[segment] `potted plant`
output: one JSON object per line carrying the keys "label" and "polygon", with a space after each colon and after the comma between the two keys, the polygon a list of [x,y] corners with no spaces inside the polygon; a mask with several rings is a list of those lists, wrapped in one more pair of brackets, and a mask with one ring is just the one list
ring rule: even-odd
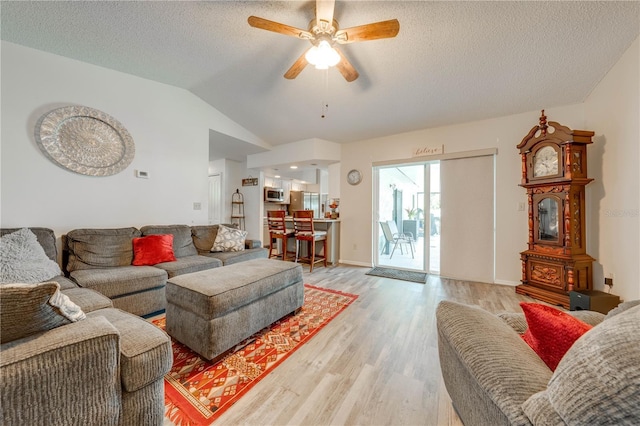
{"label": "potted plant", "polygon": [[418,208],[406,208],[405,210],[407,213],[408,219],[411,220],[417,219],[418,220],[421,213],[422,213],[422,209]]}
{"label": "potted plant", "polygon": [[408,220],[403,220],[403,233],[412,235],[415,240],[418,235],[418,229],[417,222],[423,210],[419,208],[404,208],[407,214]]}

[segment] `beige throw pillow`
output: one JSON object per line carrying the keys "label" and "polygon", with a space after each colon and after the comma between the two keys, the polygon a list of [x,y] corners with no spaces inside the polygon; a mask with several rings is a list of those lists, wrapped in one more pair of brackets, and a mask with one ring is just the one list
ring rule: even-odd
{"label": "beige throw pillow", "polygon": [[236,251],[243,251],[245,248],[245,240],[248,232],[239,229],[235,229],[220,225],[211,252]]}

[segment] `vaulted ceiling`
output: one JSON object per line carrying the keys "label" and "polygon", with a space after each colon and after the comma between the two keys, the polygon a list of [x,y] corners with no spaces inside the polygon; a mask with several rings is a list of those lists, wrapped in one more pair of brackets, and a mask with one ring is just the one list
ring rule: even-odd
{"label": "vaulted ceiling", "polygon": [[[316,138],[342,143],[414,130],[513,114],[537,109],[582,102],[637,37],[640,29],[640,2],[582,1],[555,2],[371,1],[336,1],[335,16],[341,28],[396,18],[400,21],[400,33],[394,38],[343,45],[342,49],[361,76],[348,84],[335,68],[323,72],[307,66],[295,80],[285,80],[282,75],[309,45],[306,41],[249,27],[247,17],[253,15],[305,29],[314,15],[315,1],[149,1],[15,2],[1,1],[1,33],[4,40],[187,89],[271,145]],[[326,118],[321,118],[322,104],[328,104]]]}

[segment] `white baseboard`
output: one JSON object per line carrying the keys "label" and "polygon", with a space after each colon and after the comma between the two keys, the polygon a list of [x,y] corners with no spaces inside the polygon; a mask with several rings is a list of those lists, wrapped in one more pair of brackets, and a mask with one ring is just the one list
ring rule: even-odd
{"label": "white baseboard", "polygon": [[517,281],[517,282],[506,280],[494,280],[495,285],[496,284],[510,286],[514,286],[514,287],[521,284],[521,282]]}
{"label": "white baseboard", "polygon": [[370,263],[355,261],[353,261],[341,259],[339,260],[339,264],[342,264],[355,266],[368,267],[370,268],[374,266]]}

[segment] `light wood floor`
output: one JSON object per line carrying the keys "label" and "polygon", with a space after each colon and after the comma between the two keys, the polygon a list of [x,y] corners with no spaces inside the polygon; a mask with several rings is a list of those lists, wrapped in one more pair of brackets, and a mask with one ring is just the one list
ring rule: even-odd
{"label": "light wood floor", "polygon": [[360,297],[341,314],[261,381],[216,421],[218,425],[462,425],[452,407],[441,377],[438,357],[435,310],[440,300],[452,300],[478,305],[492,312],[520,310],[518,302],[532,299],[516,295],[513,287],[452,280],[430,276],[426,285],[365,275],[369,268],[342,266],[331,268],[316,267],[311,275],[305,265],[305,283],[356,294]]}

